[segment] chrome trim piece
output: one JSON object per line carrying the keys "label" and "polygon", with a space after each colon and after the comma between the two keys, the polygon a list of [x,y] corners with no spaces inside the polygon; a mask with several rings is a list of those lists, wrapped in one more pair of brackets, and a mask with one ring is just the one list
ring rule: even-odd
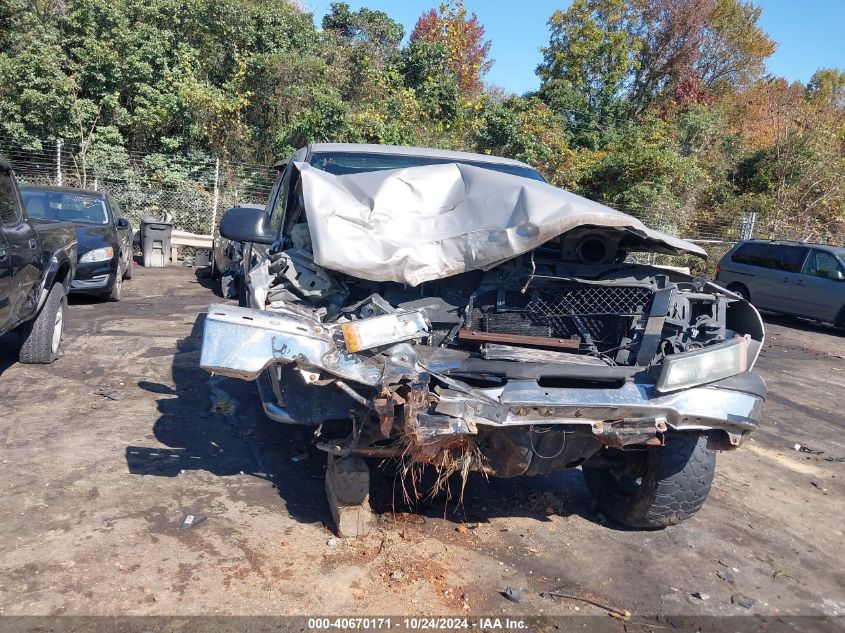
{"label": "chrome trim piece", "polygon": [[103,275],[98,275],[86,280],[74,279],[71,283],[71,289],[90,289],[103,288],[107,286],[109,282],[110,274],[105,274]]}
{"label": "chrome trim piece", "polygon": [[626,383],[617,389],[542,388],[534,381],[510,381],[504,386],[491,389],[477,389],[490,400],[473,399],[466,394],[444,390],[435,408],[437,412],[455,416],[480,425],[507,426],[534,424],[578,424],[591,425],[596,422],[664,417],[670,427],[676,430],[707,430],[711,428],[721,428],[737,432],[756,430],[760,419],[763,400],[753,394],[709,387],[698,387],[670,394],[660,394],[652,384]]}

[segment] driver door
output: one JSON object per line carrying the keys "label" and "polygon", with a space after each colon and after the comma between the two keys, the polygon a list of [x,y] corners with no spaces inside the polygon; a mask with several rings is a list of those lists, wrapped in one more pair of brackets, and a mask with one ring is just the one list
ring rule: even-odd
{"label": "driver door", "polygon": [[[293,160],[280,168],[277,179],[266,206],[266,211],[270,219],[271,226],[277,231],[277,236],[283,221],[285,206],[285,193]],[[243,279],[247,278],[252,267],[258,264],[265,259],[270,246],[248,242],[243,245]]]}
{"label": "driver door", "polygon": [[18,320],[30,317],[37,307],[38,293],[43,265],[39,238],[34,228],[25,218],[20,197],[11,172],[0,165],[0,230],[3,234],[2,249],[6,254],[0,256],[0,314],[6,314],[5,318],[0,317],[0,325],[5,325],[6,320]]}
{"label": "driver door", "polygon": [[813,248],[806,260],[793,287],[793,311],[801,316],[833,323],[845,303],[845,268],[840,260],[831,252]]}

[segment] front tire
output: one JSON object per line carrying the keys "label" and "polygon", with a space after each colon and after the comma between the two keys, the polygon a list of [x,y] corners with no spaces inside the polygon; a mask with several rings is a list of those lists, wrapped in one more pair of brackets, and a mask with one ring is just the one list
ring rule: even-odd
{"label": "front tire", "polygon": [[67,299],[64,287],[61,283],[55,283],[51,289],[44,305],[34,320],[27,323],[19,330],[19,335],[22,342],[19,354],[19,358],[22,363],[33,364],[50,364],[62,355],[61,346],[63,340],[67,314]]}
{"label": "front tire", "polygon": [[106,295],[107,300],[113,302],[119,302],[121,298],[122,294],[123,277],[118,270],[118,272],[116,275],[115,280],[111,289]]}
{"label": "front tire", "polygon": [[692,517],[703,505],[710,491],[715,469],[715,452],[706,448],[707,437],[678,433],[666,434],[666,441],[664,447],[652,447],[640,452],[630,452],[625,457],[636,462],[625,468],[600,468],[582,467],[587,485],[603,513],[620,523],[629,527],[652,529],[678,524]]}
{"label": "front tire", "polygon": [[838,328],[845,333],[845,305],[840,310],[834,322],[834,326]]}
{"label": "front tire", "polygon": [[741,284],[736,283],[728,286],[727,289],[739,295],[746,301],[750,303],[750,294],[748,290],[745,286]]}

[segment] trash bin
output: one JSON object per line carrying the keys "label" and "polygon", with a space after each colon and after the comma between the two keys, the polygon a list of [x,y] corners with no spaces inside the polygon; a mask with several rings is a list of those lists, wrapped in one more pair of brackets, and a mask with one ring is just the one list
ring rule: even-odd
{"label": "trash bin", "polygon": [[144,215],[140,225],[140,236],[144,267],[165,267],[170,259],[171,242],[172,220],[167,216],[162,220],[150,215]]}

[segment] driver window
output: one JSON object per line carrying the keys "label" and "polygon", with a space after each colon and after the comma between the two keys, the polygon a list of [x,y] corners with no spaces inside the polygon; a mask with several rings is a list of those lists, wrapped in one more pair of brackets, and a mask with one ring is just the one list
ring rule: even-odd
{"label": "driver window", "polygon": [[272,207],[269,211],[270,215],[270,223],[273,231],[277,233],[280,229],[282,225],[285,213],[285,197],[290,170],[289,168],[280,174],[273,193]]}
{"label": "driver window", "polygon": [[842,267],[836,257],[825,251],[813,250],[806,262],[802,272],[807,275],[825,278],[830,278],[831,273],[838,271],[842,272]]}
{"label": "driver window", "polygon": [[17,224],[20,218],[20,208],[11,175],[8,171],[0,168],[0,219],[4,225],[11,226]]}
{"label": "driver window", "polygon": [[107,196],[108,202],[112,212],[114,221],[124,217],[122,210],[116,201],[111,195]]}

